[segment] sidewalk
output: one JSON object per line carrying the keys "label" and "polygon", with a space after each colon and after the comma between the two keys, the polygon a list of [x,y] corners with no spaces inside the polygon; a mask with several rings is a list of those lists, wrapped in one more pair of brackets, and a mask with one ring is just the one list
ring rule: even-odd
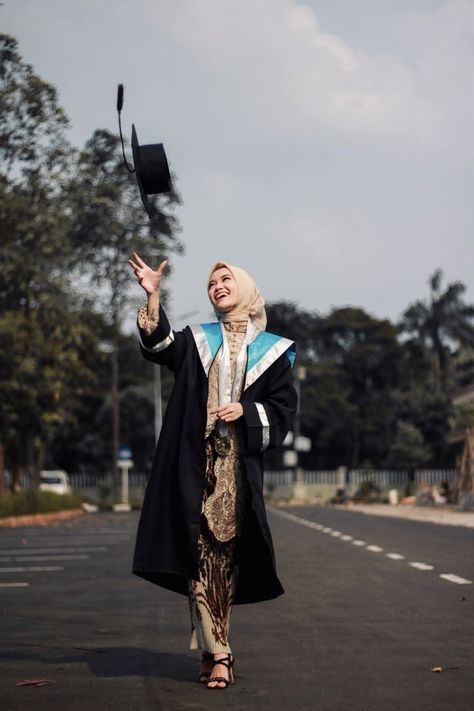
{"label": "sidewalk", "polygon": [[82,509],[71,509],[54,512],[49,512],[23,515],[0,518],[0,528],[12,528],[28,526],[46,526],[56,522],[73,518],[84,515],[85,511]]}
{"label": "sidewalk", "polygon": [[381,516],[388,516],[425,522],[474,528],[474,512],[466,512],[458,511],[456,507],[451,505],[444,505],[435,507],[398,504],[399,505],[379,504],[347,504],[345,505],[337,506],[338,510],[346,510],[365,514]]}

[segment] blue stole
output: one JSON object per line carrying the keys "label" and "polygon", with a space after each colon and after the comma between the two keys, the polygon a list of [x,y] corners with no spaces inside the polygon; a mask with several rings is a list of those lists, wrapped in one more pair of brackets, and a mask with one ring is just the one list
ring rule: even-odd
{"label": "blue stole", "polygon": [[[293,341],[262,330],[248,346],[244,391],[254,383],[282,354],[286,353],[292,367],[295,359],[295,345]],[[210,367],[222,344],[222,336],[220,324],[216,322],[190,326],[206,376],[208,376]]]}

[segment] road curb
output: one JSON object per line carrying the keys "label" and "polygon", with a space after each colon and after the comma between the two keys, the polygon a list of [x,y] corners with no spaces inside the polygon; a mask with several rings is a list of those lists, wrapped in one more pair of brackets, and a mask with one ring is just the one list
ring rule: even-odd
{"label": "road curb", "polygon": [[42,513],[0,518],[0,528],[12,528],[35,525],[46,526],[57,521],[70,519],[86,514],[82,509],[71,509],[55,512]]}
{"label": "road curb", "polygon": [[281,508],[289,507],[294,508],[306,506],[318,506],[368,515],[389,517],[406,520],[444,525],[452,525],[470,528],[474,528],[474,511],[458,511],[452,507],[447,508],[427,507],[400,504],[393,506],[386,504],[346,504],[340,505],[316,504],[310,501],[298,501],[294,500],[285,502],[267,502],[268,507]]}
{"label": "road curb", "polygon": [[368,515],[392,517],[393,518],[445,525],[450,525],[474,528],[474,512],[465,512],[449,509],[448,510],[434,507],[406,506],[400,504],[396,506],[373,504],[357,504],[353,505],[337,507],[342,510],[351,511]]}

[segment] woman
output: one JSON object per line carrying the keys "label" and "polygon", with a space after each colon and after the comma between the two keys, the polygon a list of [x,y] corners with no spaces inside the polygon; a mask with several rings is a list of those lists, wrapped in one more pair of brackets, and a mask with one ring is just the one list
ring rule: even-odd
{"label": "woman", "polygon": [[158,299],[166,260],[154,271],[135,253],[129,262],[139,283],[148,295],[147,306],[139,309],[138,322],[141,350],[145,358],[168,367],[174,372],[175,382],[166,411],[140,518],[133,565],[134,573],[156,584],[189,596],[192,630],[191,649],[201,648],[202,658],[199,680],[212,689],[224,689],[233,681],[233,658],[228,638],[232,605],[275,598],[284,592],[276,574],[273,546],[264,506],[262,452],[282,443],[290,426],[297,405],[291,370],[294,359],[294,342],[265,331],[266,321],[264,302],[254,282],[244,270],[219,261],[212,269],[207,284],[209,298],[217,316],[218,322],[189,327],[180,332],[173,332]]}

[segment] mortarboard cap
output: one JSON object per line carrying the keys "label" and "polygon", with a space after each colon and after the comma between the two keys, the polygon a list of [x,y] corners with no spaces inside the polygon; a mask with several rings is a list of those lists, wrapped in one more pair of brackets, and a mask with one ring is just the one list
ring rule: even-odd
{"label": "mortarboard cap", "polygon": [[123,104],[123,86],[121,83],[118,87],[117,102],[117,108],[122,150],[125,165],[128,171],[135,174],[143,205],[148,215],[152,217],[154,210],[147,196],[172,191],[172,186],[171,178],[163,143],[151,144],[140,146],[134,124],[132,124],[132,148],[134,169],[130,168],[125,155],[121,124],[121,112]]}
{"label": "mortarboard cap", "polygon": [[143,204],[149,216],[152,216],[152,207],[148,201],[148,195],[158,194],[171,191],[172,189],[171,178],[165,151],[162,143],[155,144],[151,144],[140,146],[134,124],[132,124],[132,145],[133,159],[136,177]]}

